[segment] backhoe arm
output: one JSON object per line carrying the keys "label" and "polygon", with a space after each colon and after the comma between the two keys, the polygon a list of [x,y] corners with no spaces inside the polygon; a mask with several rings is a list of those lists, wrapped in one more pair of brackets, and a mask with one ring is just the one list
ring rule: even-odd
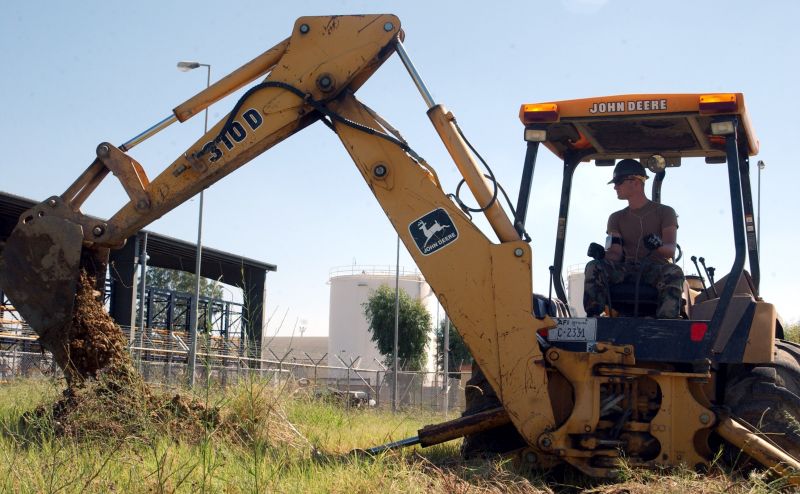
{"label": "backhoe arm", "polygon": [[[176,108],[174,114],[119,147],[104,142],[97,147],[97,158],[62,195],[50,198],[24,213],[5,245],[0,262],[0,284],[22,316],[40,334],[40,342],[49,350],[60,353],[60,334],[65,333],[70,324],[76,287],[81,268],[98,277],[98,288],[102,289],[107,249],[120,247],[128,237],[283,139],[321,118],[318,109],[345,89],[359,87],[393,51],[395,40],[402,36],[398,19],[391,15],[337,17],[305,17],[297,20],[291,37]],[[142,166],[124,152],[171,123],[198,113],[210,104],[267,72],[266,80],[250,89],[227,117],[217,124],[153,180],[148,179]],[[110,171],[119,179],[130,199],[108,222],[82,214],[80,207]]]}
{"label": "backhoe arm", "polygon": [[111,247],[119,246],[128,237],[273,146],[321,117],[315,108],[340,94],[344,88],[360,85],[393,51],[394,41],[401,32],[398,18],[390,15],[374,16],[310,17],[297,19],[291,37],[248,64],[176,108],[172,118],[183,121],[267,71],[269,75],[263,82],[249,89],[231,113],[221,120],[149,184],[139,164],[122,152],[130,143],[117,148],[105,142],[98,147],[98,160],[61,197],[74,212],[96,185],[97,169],[113,170],[131,196],[131,201],[103,225],[76,218],[84,227],[85,241]]}
{"label": "backhoe arm", "polygon": [[[129,236],[289,136],[321,118],[334,129],[487,376],[517,428],[533,446],[539,434],[554,427],[543,357],[536,339],[536,330],[553,325],[549,319],[537,320],[532,316],[531,247],[521,240],[474,161],[449,112],[428,97],[428,115],[486,215],[501,244],[493,244],[444,193],[433,171],[399,138],[391,135],[391,128],[352,95],[396,49],[420,88],[421,84],[397,41],[402,35],[398,18],[390,15],[299,18],[290,38],[176,108],[173,115],[119,147],[104,142],[97,147],[97,160],[60,196],[53,197],[26,212],[9,240],[0,263],[0,282],[19,310],[39,334],[42,346],[57,353],[61,335],[69,326],[79,268],[92,268],[102,277],[108,248],[120,247]],[[125,152],[142,140],[175,121],[184,121],[220,98],[268,72],[266,79],[248,90],[229,114],[151,181],[140,164]],[[82,214],[80,207],[110,171],[120,180],[130,200],[106,222]]]}

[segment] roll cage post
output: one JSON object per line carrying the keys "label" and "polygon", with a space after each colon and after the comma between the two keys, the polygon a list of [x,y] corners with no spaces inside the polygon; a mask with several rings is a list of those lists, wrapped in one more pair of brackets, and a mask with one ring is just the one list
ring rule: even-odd
{"label": "roll cage post", "polygon": [[739,147],[738,130],[739,118],[735,115],[716,118],[715,122],[732,122],[733,132],[724,136],[728,169],[731,208],[735,248],[735,258],[718,303],[710,322],[707,335],[713,342],[711,350],[712,354],[718,354],[723,352],[730,337],[730,332],[720,333],[720,329],[724,320],[729,306],[744,269],[745,257],[749,254],[751,275],[756,293],[753,295],[758,296],[760,277],[760,271],[757,240],[754,229],[752,195],[749,178],[749,158],[746,150]]}

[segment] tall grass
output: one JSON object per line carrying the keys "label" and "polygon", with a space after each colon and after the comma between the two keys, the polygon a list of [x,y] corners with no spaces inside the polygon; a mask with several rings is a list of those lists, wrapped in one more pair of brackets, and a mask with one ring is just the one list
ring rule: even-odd
{"label": "tall grass", "polygon": [[59,394],[59,383],[19,381],[0,387],[0,493],[157,492],[296,493],[394,493],[464,493],[643,492],[708,492],[745,493],[770,492],[777,487],[758,476],[744,480],[735,480],[716,469],[710,477],[687,472],[643,472],[629,469],[617,484],[599,483],[574,474],[556,478],[515,470],[511,461],[495,460],[465,462],[459,459],[457,442],[431,448],[389,452],[371,459],[349,454],[352,449],[371,446],[413,435],[424,425],[441,421],[441,417],[418,411],[395,414],[379,410],[346,409],[334,404],[318,402],[302,390],[267,381],[249,380],[222,391],[207,385],[195,399],[219,410],[220,420],[180,434],[155,423],[122,437],[59,436],[46,426],[47,416],[41,417],[39,427],[20,427],[20,418],[38,405],[51,404]]}
{"label": "tall grass", "polygon": [[785,340],[790,341],[796,343],[800,343],[800,322],[796,322],[790,323],[784,330],[784,336]]}

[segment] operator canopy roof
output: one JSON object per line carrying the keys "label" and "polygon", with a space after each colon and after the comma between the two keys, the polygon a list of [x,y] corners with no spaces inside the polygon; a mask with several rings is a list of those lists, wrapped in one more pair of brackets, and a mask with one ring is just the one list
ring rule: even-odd
{"label": "operator canopy roof", "polygon": [[628,158],[645,160],[655,155],[664,157],[668,166],[678,166],[682,157],[706,157],[708,162],[725,162],[725,137],[712,132],[711,123],[726,115],[738,115],[738,133],[740,152],[751,156],[757,154],[759,145],[751,126],[742,93],[708,94],[642,94],[610,96],[521,105],[520,118],[526,126],[526,140],[543,142],[551,151],[561,158],[579,156],[581,161],[598,160],[612,165],[614,160]]}

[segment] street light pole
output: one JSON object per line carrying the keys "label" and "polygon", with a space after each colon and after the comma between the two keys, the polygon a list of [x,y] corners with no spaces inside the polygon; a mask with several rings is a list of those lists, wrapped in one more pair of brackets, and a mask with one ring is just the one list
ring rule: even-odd
{"label": "street light pole", "polygon": [[[190,387],[194,387],[195,377],[198,326],[200,310],[199,308],[200,296],[200,283],[202,252],[202,230],[203,216],[204,194],[202,189],[199,194],[199,204],[195,274],[196,272],[194,299],[194,308],[190,322],[190,340],[188,370],[188,383]],[[186,61],[182,61],[177,63],[177,68],[182,71],[187,71],[202,67],[207,67],[207,83],[206,88],[210,87],[210,79],[211,68],[210,64],[205,64],[197,62]],[[204,113],[204,134],[208,132],[208,107],[206,107]]]}
{"label": "street light pole", "polygon": [[761,223],[760,219],[761,201],[761,171],[765,168],[765,164],[763,160],[759,160],[757,165],[758,167],[758,195],[757,202],[757,241],[758,251],[761,252],[761,238],[760,231]]}
{"label": "street light pole", "polygon": [[395,283],[395,310],[394,333],[393,358],[393,368],[392,399],[392,408],[393,412],[397,412],[398,408],[398,387],[399,339],[399,264],[400,242],[400,238],[398,234],[397,241],[396,270]]}

